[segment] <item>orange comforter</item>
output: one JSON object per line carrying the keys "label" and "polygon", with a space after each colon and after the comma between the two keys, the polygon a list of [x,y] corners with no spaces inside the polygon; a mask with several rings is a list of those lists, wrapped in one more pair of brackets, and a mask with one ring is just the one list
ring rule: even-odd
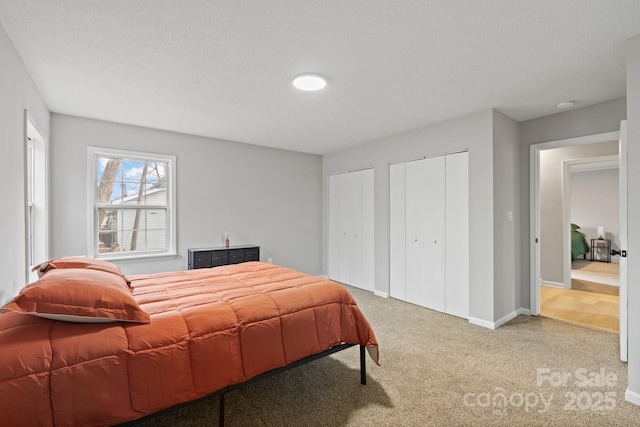
{"label": "orange comforter", "polygon": [[151,323],[73,324],[10,312],[0,313],[0,424],[10,426],[105,426],[132,420],[179,403],[192,400],[327,349],[343,342],[368,346],[377,360],[377,343],[373,332],[351,296],[341,285],[292,270],[264,263],[251,262],[232,266],[130,277],[135,298],[143,309],[151,315]]}

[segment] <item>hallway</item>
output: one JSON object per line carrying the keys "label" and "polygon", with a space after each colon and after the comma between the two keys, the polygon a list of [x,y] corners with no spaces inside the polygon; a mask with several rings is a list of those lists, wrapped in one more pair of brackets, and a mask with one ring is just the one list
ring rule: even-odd
{"label": "hallway", "polygon": [[562,321],[601,330],[619,333],[618,264],[577,260],[572,263],[572,289],[562,289],[546,286],[540,286],[540,315]]}

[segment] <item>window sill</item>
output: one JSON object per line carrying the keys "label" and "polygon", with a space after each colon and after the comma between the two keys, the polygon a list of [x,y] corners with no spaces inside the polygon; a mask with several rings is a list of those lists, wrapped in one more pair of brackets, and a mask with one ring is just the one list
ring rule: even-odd
{"label": "window sill", "polygon": [[111,262],[130,262],[147,261],[151,261],[169,259],[174,259],[177,257],[177,253],[173,252],[162,252],[164,253],[150,254],[126,255],[102,256],[97,256],[94,258],[98,259]]}

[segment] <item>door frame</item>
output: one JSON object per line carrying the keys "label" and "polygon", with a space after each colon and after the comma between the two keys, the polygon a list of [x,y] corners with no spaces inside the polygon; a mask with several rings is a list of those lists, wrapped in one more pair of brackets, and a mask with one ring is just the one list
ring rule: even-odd
{"label": "door frame", "polygon": [[620,135],[619,131],[603,133],[566,139],[531,144],[529,148],[530,166],[530,276],[530,315],[538,315],[540,310],[539,292],[540,282],[540,245],[539,241],[540,231],[540,205],[539,198],[540,176],[540,152],[549,149],[603,142],[619,140]]}
{"label": "door frame", "polygon": [[571,237],[570,233],[571,213],[571,173],[580,170],[588,171],[589,170],[619,169],[620,161],[620,154],[616,155],[607,155],[575,159],[570,159],[562,161],[563,171],[563,237],[563,281],[564,289],[571,289]]}
{"label": "door frame", "polygon": [[[627,187],[628,183],[628,152],[627,129],[627,120],[622,120],[621,125],[619,143],[619,154],[620,158],[619,175],[620,218],[620,250],[626,250],[628,242],[628,191]],[[628,288],[627,261],[625,257],[620,256],[619,266],[620,268],[619,292],[620,300],[620,328],[619,332],[620,346],[620,357],[623,362],[628,362]]]}

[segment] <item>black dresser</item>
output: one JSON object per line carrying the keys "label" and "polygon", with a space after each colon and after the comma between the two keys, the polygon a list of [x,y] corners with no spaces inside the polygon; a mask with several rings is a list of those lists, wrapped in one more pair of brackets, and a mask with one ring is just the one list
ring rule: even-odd
{"label": "black dresser", "polygon": [[250,261],[260,261],[260,247],[253,245],[240,245],[238,246],[202,248],[192,249],[188,249],[188,269],[208,268],[225,265],[234,264]]}

